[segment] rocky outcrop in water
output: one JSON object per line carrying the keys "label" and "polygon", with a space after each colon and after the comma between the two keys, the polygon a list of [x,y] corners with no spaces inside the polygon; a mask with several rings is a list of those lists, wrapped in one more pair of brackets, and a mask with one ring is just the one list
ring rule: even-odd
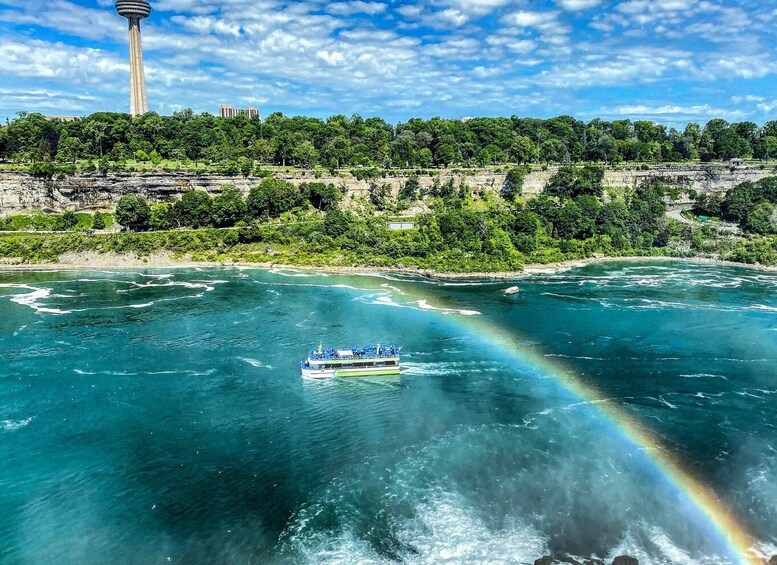
{"label": "rocky outcrop in water", "polygon": [[777,555],[776,555],[772,557],[768,563],[768,565],[777,565]]}
{"label": "rocky outcrop in water", "polygon": [[[556,554],[549,556],[545,556],[535,561],[533,565],[606,565],[604,561],[599,559],[584,559],[580,560],[563,554]],[[639,565],[639,561],[633,557],[625,556],[620,556],[615,558],[612,565]]]}
{"label": "rocky outcrop in water", "polygon": [[[74,175],[57,175],[53,178],[36,177],[24,172],[0,172],[0,215],[35,209],[41,209],[54,211],[96,209],[111,209],[122,195],[137,194],[154,203],[172,200],[191,190],[203,190],[213,194],[219,193],[223,184],[231,184],[245,194],[261,182],[262,178],[190,173],[163,172],[143,173],[94,173]],[[679,199],[672,204],[684,205],[691,201],[687,197],[688,191],[700,193],[723,192],[742,182],[758,180],[767,176],[777,175],[777,171],[755,167],[734,169],[718,165],[639,168],[606,170],[603,183],[606,188],[635,188],[650,179],[656,179],[679,191]],[[457,186],[463,181],[473,193],[499,192],[505,183],[506,173],[493,171],[465,172],[444,170],[432,175],[419,176],[420,187],[427,188],[436,182],[444,183],[452,179]],[[367,196],[371,181],[357,179],[349,173],[318,175],[312,171],[274,172],[275,177],[297,184],[316,182],[332,183],[344,189],[349,196]],[[545,170],[535,170],[525,177],[523,190],[527,194],[536,194],[542,191],[557,168],[552,167]],[[407,180],[408,174],[398,173],[373,181],[389,185],[395,195]]]}

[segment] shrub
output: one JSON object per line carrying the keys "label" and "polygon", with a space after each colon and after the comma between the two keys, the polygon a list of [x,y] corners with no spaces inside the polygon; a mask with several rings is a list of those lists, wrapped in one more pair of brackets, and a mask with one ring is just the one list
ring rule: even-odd
{"label": "shrub", "polygon": [[93,218],[92,225],[92,229],[98,230],[102,230],[106,228],[105,220],[102,214],[98,211],[94,213]]}

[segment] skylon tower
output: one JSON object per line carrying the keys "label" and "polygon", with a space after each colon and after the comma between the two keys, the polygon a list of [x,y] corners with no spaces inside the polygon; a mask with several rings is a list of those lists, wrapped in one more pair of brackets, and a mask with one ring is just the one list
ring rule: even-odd
{"label": "skylon tower", "polygon": [[132,116],[142,115],[148,111],[141,38],[140,21],[151,14],[151,5],[145,0],[116,0],[115,7],[120,16],[127,18],[129,25],[130,71],[130,112]]}

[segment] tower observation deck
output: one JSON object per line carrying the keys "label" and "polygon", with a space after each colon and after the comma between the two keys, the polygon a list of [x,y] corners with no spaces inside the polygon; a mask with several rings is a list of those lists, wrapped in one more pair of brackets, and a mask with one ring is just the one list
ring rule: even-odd
{"label": "tower observation deck", "polygon": [[151,5],[145,0],[117,0],[115,7],[120,16],[127,18],[129,30],[130,64],[130,112],[132,116],[142,115],[148,111],[142,48],[140,20],[149,17],[151,12]]}

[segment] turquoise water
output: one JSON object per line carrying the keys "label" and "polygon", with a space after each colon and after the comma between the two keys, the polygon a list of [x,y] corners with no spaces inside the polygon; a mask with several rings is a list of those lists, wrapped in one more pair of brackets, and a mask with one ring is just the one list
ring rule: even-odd
{"label": "turquoise water", "polygon": [[[550,551],[606,557],[628,552],[646,563],[728,563],[707,524],[681,506],[637,449],[613,440],[612,425],[598,415],[598,403],[575,400],[553,379],[467,329],[466,320],[485,319],[516,336],[522,344],[599,388],[602,402],[615,403],[655,433],[691,474],[712,488],[756,537],[754,548],[766,555],[777,552],[777,274],[708,264],[607,264],[522,279],[520,296],[501,296],[505,283],[442,283],[399,276],[328,276],[240,269],[65,273],[0,273],[0,563],[134,563],[403,562],[416,563],[529,562]],[[311,383],[299,379],[299,359],[321,340],[331,345],[395,342],[403,347],[404,374],[399,378]]]}

